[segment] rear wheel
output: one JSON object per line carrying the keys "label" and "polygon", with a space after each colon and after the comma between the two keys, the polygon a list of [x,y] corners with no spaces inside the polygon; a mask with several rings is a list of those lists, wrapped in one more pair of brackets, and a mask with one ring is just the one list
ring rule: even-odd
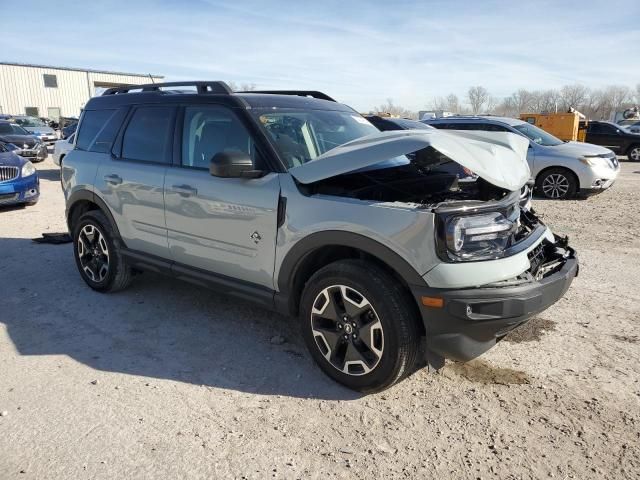
{"label": "rear wheel", "polygon": [[327,375],[349,388],[364,392],[380,391],[392,385],[412,371],[421,338],[417,316],[411,306],[412,300],[396,279],[375,265],[359,260],[344,260],[327,265],[311,277],[304,290],[301,302],[301,320],[304,339],[314,359]]}
{"label": "rear wheel", "polygon": [[109,222],[103,213],[98,210],[92,210],[82,215],[73,227],[74,258],[79,271],[83,279],[92,289],[103,292],[112,292],[126,288],[130,284],[132,274],[131,269],[124,261],[120,252],[120,243],[113,231]]}
{"label": "rear wheel", "polygon": [[640,145],[633,145],[629,151],[628,154],[628,159],[631,161],[640,161]]}
{"label": "rear wheel", "polygon": [[578,186],[577,180],[574,174],[568,170],[563,168],[552,168],[541,173],[538,177],[536,183],[536,189],[538,194],[550,199],[566,199],[575,196]]}

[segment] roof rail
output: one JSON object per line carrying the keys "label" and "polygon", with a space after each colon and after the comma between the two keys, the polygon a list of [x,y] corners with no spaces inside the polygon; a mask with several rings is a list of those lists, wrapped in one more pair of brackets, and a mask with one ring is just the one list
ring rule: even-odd
{"label": "roof rail", "polygon": [[289,95],[306,97],[310,97],[329,101],[336,102],[336,100],[329,96],[323,93],[318,91],[296,90],[254,90],[250,91],[235,92],[238,93],[251,93],[266,94]]}
{"label": "roof rail", "polygon": [[136,85],[126,85],[118,87],[109,88],[102,94],[103,96],[127,93],[131,90],[140,90],[143,92],[160,92],[163,87],[196,87],[197,93],[200,94],[208,93],[223,94],[229,94],[233,93],[232,91],[226,83],[221,81],[185,81],[183,82],[171,82]]}

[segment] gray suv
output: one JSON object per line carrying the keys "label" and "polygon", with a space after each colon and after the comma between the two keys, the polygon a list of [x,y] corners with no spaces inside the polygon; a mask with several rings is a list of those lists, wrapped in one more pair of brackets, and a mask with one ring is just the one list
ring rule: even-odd
{"label": "gray suv", "polygon": [[[84,281],[95,291],[111,292],[125,288],[135,275],[146,270],[162,272],[300,319],[302,334],[312,356],[326,374],[350,388],[367,392],[385,389],[425,363],[438,369],[446,358],[465,361],[481,355],[514,328],[560,299],[578,272],[577,257],[564,238],[553,235],[530,209],[521,207],[520,191],[531,175],[525,159],[528,144],[519,136],[502,133],[471,134],[425,130],[380,132],[354,110],[317,91],[233,92],[223,82],[191,82],[113,88],[90,100],[82,113],[73,150],[66,155],[62,170],[68,225],[73,238],[75,262]],[[477,173],[478,181],[465,183],[443,166],[455,162]]]}
{"label": "gray suv", "polygon": [[453,130],[476,131],[511,132],[525,137],[529,143],[527,157],[537,193],[542,196],[552,199],[560,199],[571,198],[577,194],[584,196],[602,192],[610,187],[615,181],[620,169],[616,155],[612,150],[594,144],[573,141],[565,142],[534,125],[521,120],[506,117],[490,116],[469,117],[465,116],[454,116],[426,120],[422,123],[441,129]]}

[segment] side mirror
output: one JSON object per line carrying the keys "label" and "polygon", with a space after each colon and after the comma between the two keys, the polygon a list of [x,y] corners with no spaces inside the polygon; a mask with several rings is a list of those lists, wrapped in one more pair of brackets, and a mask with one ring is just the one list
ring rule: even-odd
{"label": "side mirror", "polygon": [[264,172],[260,170],[253,170],[253,162],[249,155],[243,152],[237,151],[222,151],[214,155],[211,161],[209,171],[212,176],[227,178],[257,178],[263,176]]}

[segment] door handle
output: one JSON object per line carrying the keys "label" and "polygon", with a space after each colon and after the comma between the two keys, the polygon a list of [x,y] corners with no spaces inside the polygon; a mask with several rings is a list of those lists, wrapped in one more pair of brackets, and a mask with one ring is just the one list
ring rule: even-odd
{"label": "door handle", "polygon": [[185,197],[197,195],[197,189],[188,185],[172,185],[172,190],[180,195]]}
{"label": "door handle", "polygon": [[111,175],[105,175],[104,178],[105,182],[110,184],[117,185],[122,184],[123,180],[119,175],[113,174],[109,174]]}

